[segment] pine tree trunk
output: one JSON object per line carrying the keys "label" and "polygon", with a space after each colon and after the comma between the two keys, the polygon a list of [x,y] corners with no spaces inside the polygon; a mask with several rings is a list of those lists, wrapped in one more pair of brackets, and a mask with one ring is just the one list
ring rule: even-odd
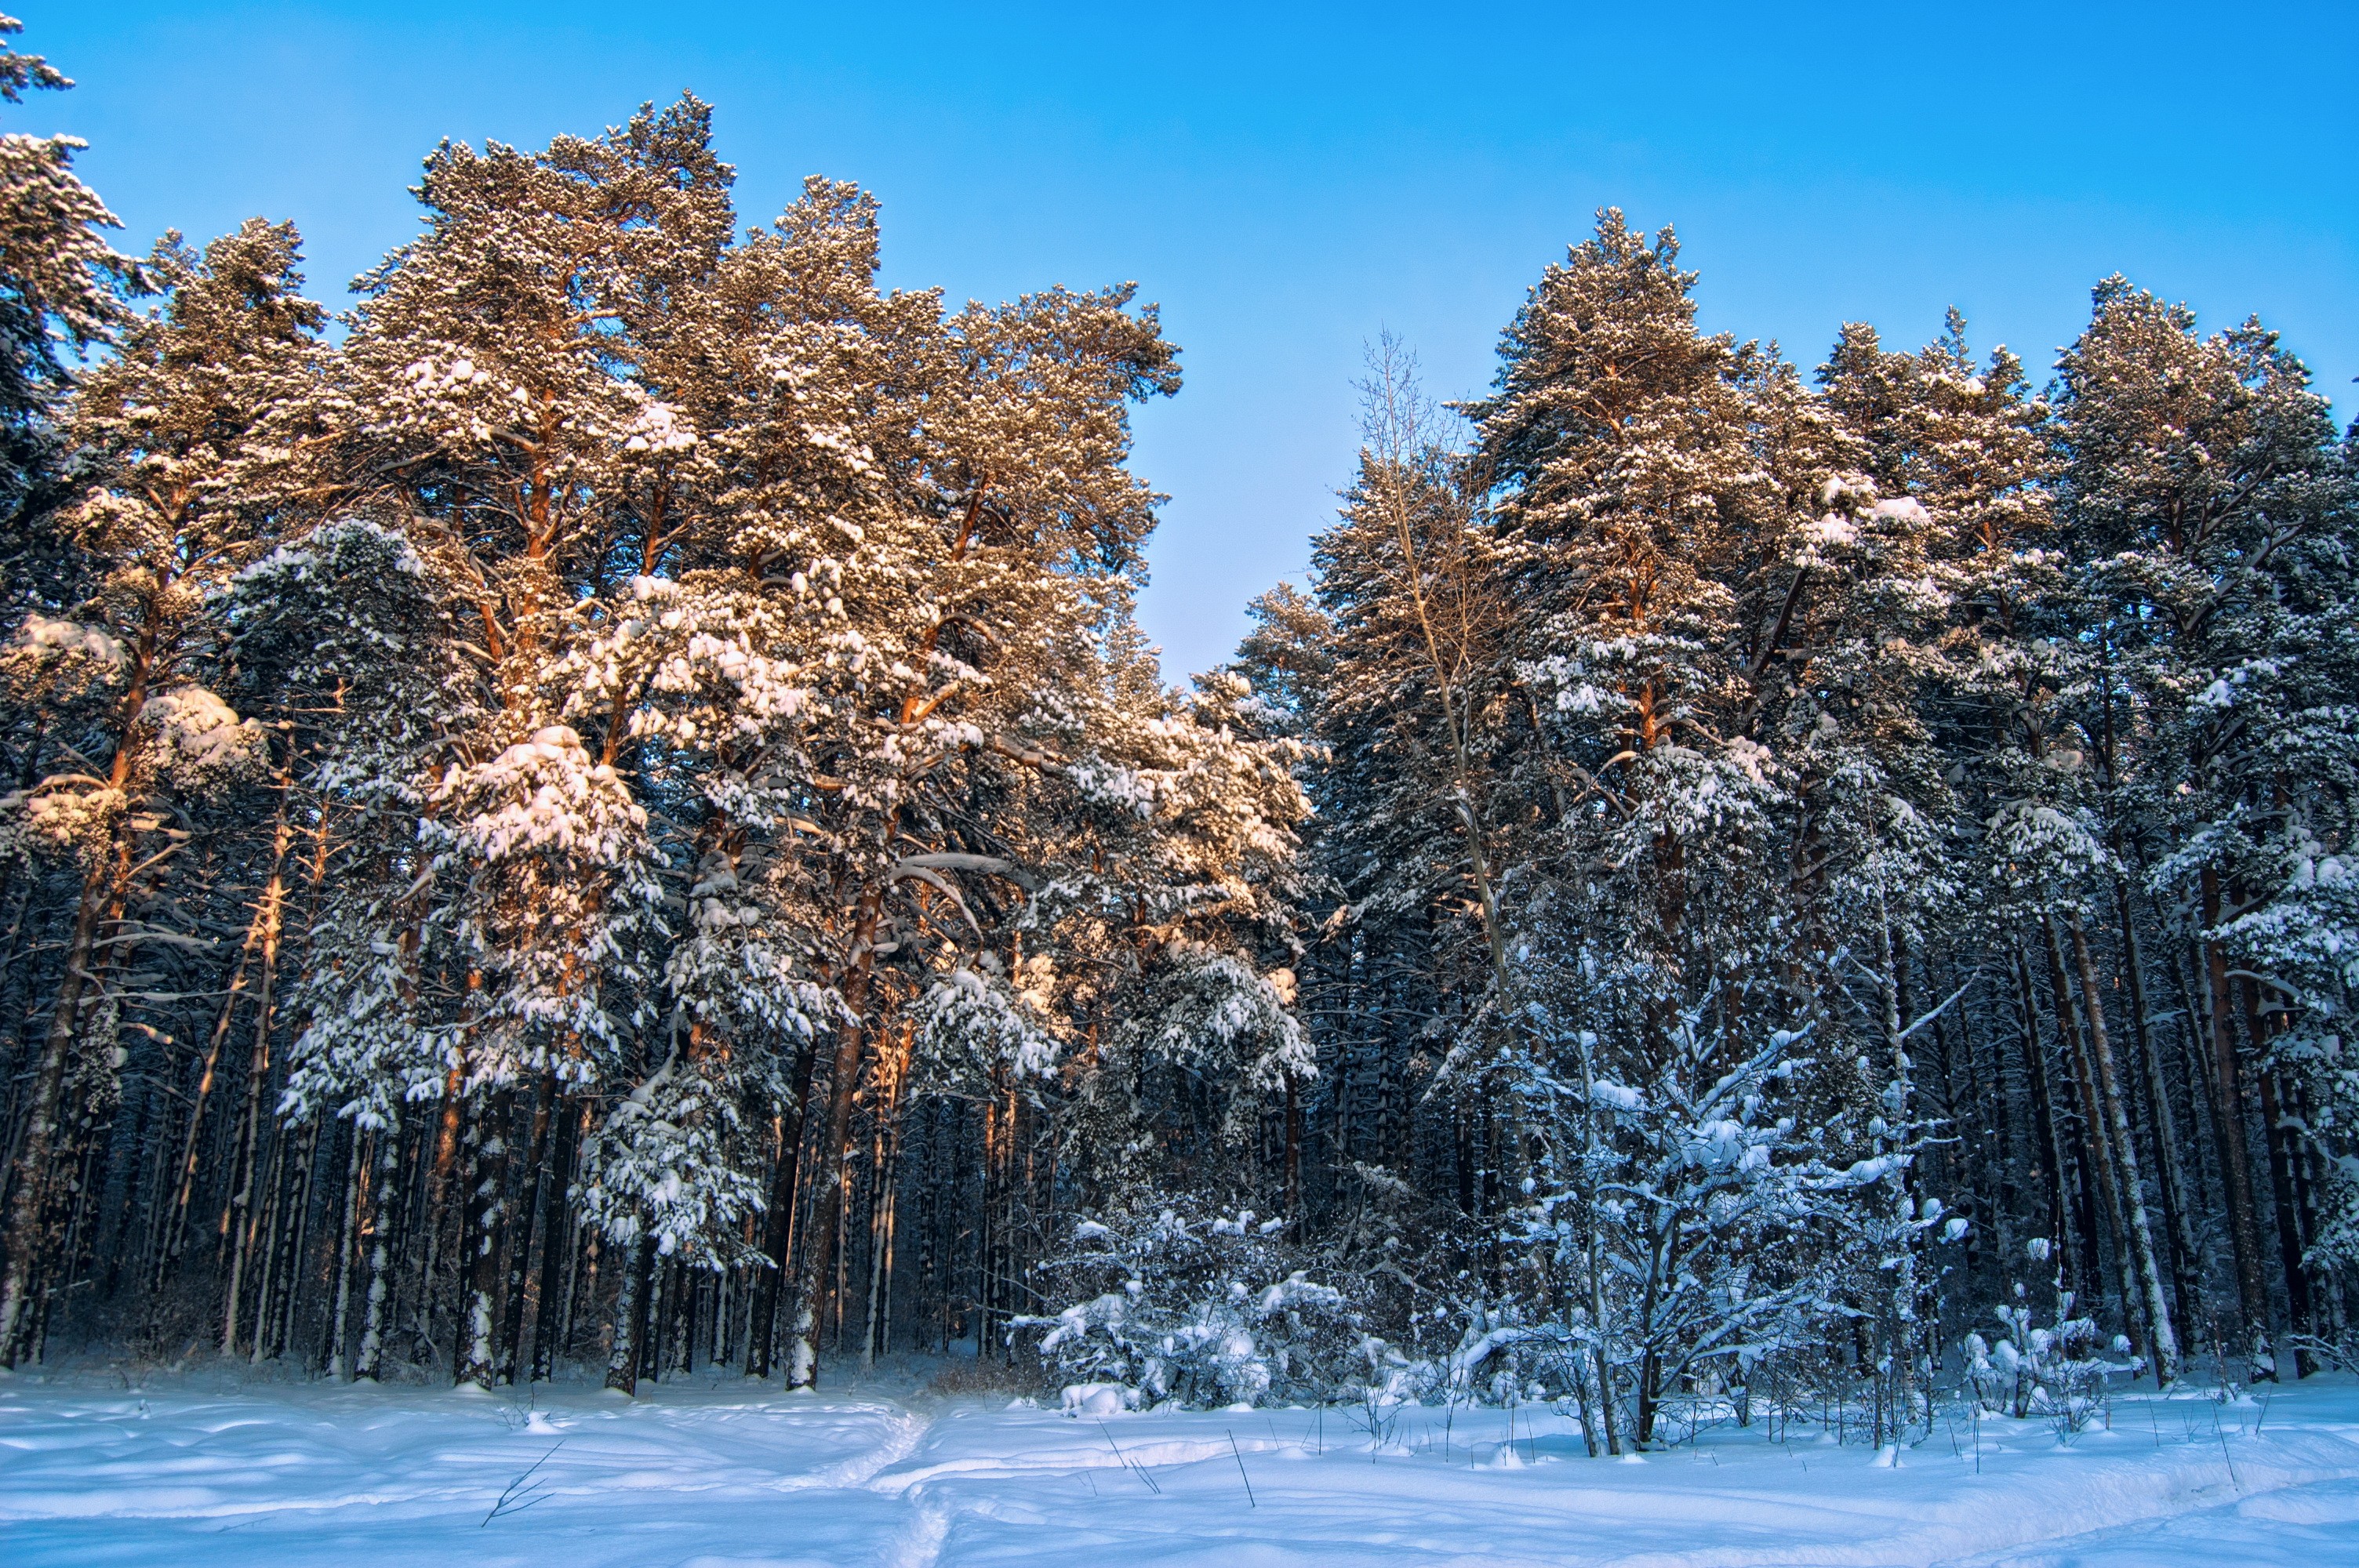
{"label": "pine tree trunk", "polygon": [[555,1135],[547,1183],[543,1192],[542,1262],[538,1305],[534,1320],[530,1378],[537,1382],[552,1378],[559,1346],[559,1328],[567,1314],[568,1303],[562,1288],[562,1275],[575,1249],[571,1243],[567,1223],[567,1195],[579,1134],[589,1107],[562,1101],[555,1113]]}
{"label": "pine tree trunk", "polygon": [[504,1384],[514,1385],[517,1376],[527,1279],[537,1219],[545,1201],[549,1176],[548,1146],[556,1103],[557,1078],[553,1065],[545,1072],[536,1092],[527,1146],[525,1152],[526,1169],[530,1173],[530,1183],[520,1187],[515,1238],[507,1248],[508,1264],[505,1286],[505,1313],[497,1379]]}
{"label": "pine tree trunk", "polygon": [[[2224,1213],[2225,1177],[2219,1168],[2224,1141],[2217,1123],[2218,1097],[2211,1044],[2208,996],[2202,944],[2190,939],[2176,946],[2172,974],[2181,1008],[2180,1020],[2180,1075],[2173,1108],[2189,1130],[2188,1158],[2192,1162],[2190,1203],[2214,1214]],[[2202,1297],[2208,1336],[2223,1369],[2229,1354],[2235,1353],[2239,1318],[2233,1307],[2227,1317],[2229,1330],[2220,1330],[2221,1314],[2214,1311],[2207,1290],[2212,1270],[2199,1266],[2197,1278],[2207,1289]],[[2190,1256],[2212,1262],[2206,1235],[2207,1251],[2198,1254],[2190,1245]]]}
{"label": "pine tree trunk", "polygon": [[2169,1388],[2180,1376],[2180,1349],[2151,1238],[2136,1150],[2114,1061],[2094,964],[2081,919],[2076,914],[2067,922],[2081,981],[2093,1068],[2118,1169],[2130,1251],[2143,1303],[2159,1385]]}
{"label": "pine tree trunk", "polygon": [[372,1150],[360,1127],[353,1125],[351,1133],[341,1222],[332,1253],[333,1294],[328,1354],[323,1358],[325,1375],[332,1381],[346,1381],[352,1329],[351,1310],[353,1281],[362,1227],[369,1222],[367,1184]]}
{"label": "pine tree trunk", "polygon": [[[63,1238],[56,1254],[61,1262],[57,1278],[62,1286],[71,1287],[88,1281],[97,1228],[98,1209],[107,1141],[107,1128],[102,1119],[86,1108],[78,1118],[69,1162],[76,1173],[65,1194]],[[57,1290],[45,1292],[44,1313],[56,1302]]]}
{"label": "pine tree trunk", "polygon": [[2006,1271],[2013,1259],[2020,1255],[2015,1226],[2023,1195],[2017,1173],[2031,1162],[2027,1151],[2019,1149],[2018,1119],[1994,1027],[1979,1027],[1972,1004],[1961,1015],[1961,1030],[1980,1103],[1986,1107],[1990,1167],[1994,1187],[1994,1206],[1986,1220],[1980,1215],[1969,1236],[1980,1231],[1975,1256],[1983,1270],[1983,1289],[1986,1299],[1995,1299],[2006,1284]]}
{"label": "pine tree trunk", "polygon": [[2157,1153],[2157,1184],[2170,1251],[2174,1322],[2190,1336],[2197,1327],[2191,1303],[2201,1288],[2190,1291],[2190,1275],[2200,1279],[2200,1263],[2189,1226],[2186,1182],[2175,1119],[2167,1087],[2159,1043],[2155,1037],[2146,988],[2145,966],[2129,886],[2118,877],[2114,883],[2124,946],[2124,966],[2128,986],[2137,1061],[2148,1108],[2147,1121]]}
{"label": "pine tree trunk", "polygon": [[[2208,990],[2215,1103],[2214,1123],[2229,1212],[2229,1227],[2237,1279],[2244,1335],[2254,1380],[2275,1380],[2276,1370],[2271,1341],[2269,1303],[2261,1273],[2257,1216],[2245,1130],[2241,1068],[2236,1046],[2226,956],[2216,941],[2205,940],[2202,947]],[[2203,929],[2216,929],[2223,914],[2218,873],[2207,867],[2201,875]]]}
{"label": "pine tree trunk", "polygon": [[[2269,1169],[2280,1266],[2285,1275],[2290,1332],[2298,1336],[2315,1333],[2310,1281],[2305,1267],[2302,1216],[2293,1172],[2298,1156],[2279,1099],[2276,1067],[2265,1059],[2258,1063],[2254,1076],[2259,1098]],[[2249,979],[2239,981],[2248,1033],[2257,1056],[2266,1057],[2267,1023],[2259,1005],[2257,986]],[[2309,1356],[2296,1348],[2296,1374],[2299,1379],[2315,1370]]]}
{"label": "pine tree trunk", "polygon": [[484,1102],[479,1098],[468,1134],[461,1263],[464,1290],[460,1322],[455,1382],[489,1390],[497,1379],[498,1292],[503,1271],[501,1249],[507,1166],[506,1141],[512,1114],[512,1094],[503,1089]]}
{"label": "pine tree trunk", "polygon": [[1303,1119],[1297,1079],[1289,1071],[1285,1081],[1284,1211],[1288,1239],[1300,1242],[1303,1230],[1301,1180]]}
{"label": "pine tree trunk", "polygon": [[365,1296],[361,1340],[354,1357],[353,1376],[356,1380],[379,1381],[387,1317],[394,1286],[394,1254],[392,1231],[403,1200],[398,1184],[402,1135],[397,1124],[378,1132],[380,1178],[371,1205],[364,1210],[364,1231],[368,1242],[369,1282]]}
{"label": "pine tree trunk", "polygon": [[654,1292],[649,1301],[647,1335],[640,1358],[643,1374],[648,1380],[659,1382],[673,1370],[677,1360],[675,1330],[680,1319],[681,1264],[678,1259],[664,1260],[659,1257],[653,1274]]}
{"label": "pine tree trunk", "polygon": [[793,1102],[780,1119],[778,1145],[766,1217],[763,1251],[774,1265],[759,1276],[751,1309],[746,1368],[749,1376],[766,1379],[772,1368],[780,1288],[789,1271],[806,1112],[813,1088],[817,1059],[815,1040],[807,1035],[800,1044],[791,1082],[796,1086]]}
{"label": "pine tree trunk", "polygon": [[2109,1228],[2115,1240],[2113,1286],[2119,1318],[2127,1326],[2136,1328],[2138,1294],[2132,1281],[2126,1245],[2123,1241],[2122,1207],[2104,1123],[2098,1107],[2085,1034],[2067,972],[2054,918],[2044,914],[2039,919],[2049,965],[2050,984],[2062,1053],[2072,1080],[2081,1130],[2082,1203],[2087,1279],[2093,1295],[2104,1279],[2103,1228]]}
{"label": "pine tree trunk", "polygon": [[[279,1162],[283,1167],[276,1187],[275,1212],[266,1230],[270,1240],[264,1253],[265,1271],[257,1303],[259,1314],[254,1353],[255,1364],[283,1355],[289,1335],[299,1282],[300,1260],[308,1239],[312,1172],[318,1154],[318,1124],[314,1122],[304,1126],[296,1159]],[[283,1130],[277,1137],[280,1147],[285,1148],[288,1135]]]}
{"label": "pine tree trunk", "polygon": [[[897,1230],[897,1167],[887,1178],[882,1234],[883,1272],[880,1299],[872,1301],[872,1318],[882,1316],[875,1336],[886,1355],[892,1351],[893,1314]],[[897,1158],[898,1137],[896,1141]]]}
{"label": "pine tree trunk", "polygon": [[625,1270],[614,1314],[614,1328],[605,1379],[606,1388],[635,1396],[642,1358],[642,1348],[647,1336],[648,1298],[651,1293],[655,1246],[652,1237],[642,1237],[635,1245],[629,1264]]}
{"label": "pine tree trunk", "polygon": [[[1953,1056],[1944,1023],[1934,1025],[1947,1080],[1953,1059],[1964,1075],[1969,1117],[1962,1119],[1971,1141],[1968,1163],[1973,1206],[1970,1226],[1964,1238],[1967,1278],[1986,1293],[1996,1288],[1992,1264],[2010,1250],[2008,1224],[2017,1195],[2012,1178],[2010,1125],[2002,1093],[1993,1091],[1984,1076],[1971,1002],[1961,1004],[1957,1018],[1958,1045]],[[1955,983],[1959,977],[1952,964],[1946,980]]]}
{"label": "pine tree trunk", "polygon": [[[1913,1234],[1905,1232],[1888,1267],[1892,1279],[1881,1327],[1883,1343],[1876,1382],[1878,1427],[1875,1434],[1877,1447],[1898,1440],[1899,1413],[1906,1406],[1913,1382],[1911,1326],[1918,1322],[1922,1292],[1918,1275],[1917,1243]],[[1891,1117],[1904,1129],[1917,1116],[1915,1067],[1907,1049],[1908,1031],[1903,1022],[1916,1013],[1908,977],[1879,892],[1876,927],[1882,972]],[[1897,1208],[1905,1215],[1916,1213],[1911,1167],[1904,1164],[1896,1172]]]}
{"label": "pine tree trunk", "polygon": [[[449,1194],[460,1151],[467,1065],[462,1045],[462,1055],[446,1073],[440,1115],[432,1143],[432,1156],[419,1220],[421,1257],[416,1271],[418,1293],[417,1311],[419,1336],[431,1347],[441,1296],[441,1281],[444,1271],[443,1235],[449,1225]],[[453,1368],[459,1360],[454,1342]]]}
{"label": "pine tree trunk", "polygon": [[249,1362],[258,1365],[265,1356],[273,1290],[272,1274],[277,1238],[282,1221],[288,1165],[286,1141],[274,1118],[264,1119],[263,1152],[257,1170],[266,1173],[259,1182],[264,1194],[258,1211],[252,1215],[245,1229],[245,1250],[251,1261],[248,1271],[251,1325],[247,1351]]}
{"label": "pine tree trunk", "polygon": [[12,1193],[5,1242],[5,1274],[0,1277],[0,1367],[14,1368],[33,1357],[38,1345],[38,1297],[46,1289],[40,1267],[60,1111],[66,1072],[77,1030],[96,932],[111,899],[108,880],[94,872],[85,886],[66,954],[66,965],[37,1065],[26,1130],[11,1175]]}
{"label": "pine tree trunk", "polygon": [[[2349,1343],[2351,1322],[2343,1284],[2331,1266],[2318,1272],[2314,1309],[2319,1314],[2317,1333],[2333,1344]],[[2329,1163],[2314,1137],[2303,1136],[2295,1144],[2301,1157],[2297,1168],[2306,1213],[2312,1215],[2315,1226],[2314,1195],[2329,1182]],[[2296,1084],[2290,1108],[2298,1124],[2306,1130],[2315,1126],[2306,1093]],[[2318,1238],[2314,1228],[2306,1234],[2307,1244],[2315,1248]]]}
{"label": "pine tree trunk", "polygon": [[284,860],[291,841],[285,806],[287,780],[282,773],[271,871],[258,906],[260,970],[257,984],[254,1044],[250,1054],[246,1101],[240,1136],[242,1150],[233,1172],[233,1197],[224,1216],[224,1234],[231,1242],[232,1255],[224,1303],[222,1347],[224,1354],[235,1353],[245,1276],[255,1237],[255,1198],[276,1141],[264,1147],[265,1124],[271,1119],[266,1101],[272,1059],[270,1046],[275,1020],[273,1005],[284,900]]}
{"label": "pine tree trunk", "polygon": [[165,1087],[169,1072],[168,1057],[159,1050],[154,1074],[142,1087],[130,1136],[110,1158],[109,1168],[121,1183],[119,1195],[111,1206],[112,1234],[102,1237],[97,1244],[105,1260],[101,1292],[111,1300],[119,1293],[126,1268],[134,1280],[143,1280],[153,1257],[140,1249],[140,1240],[147,1232],[155,1210],[154,1191],[159,1184],[161,1150],[168,1140],[163,1134]]}
{"label": "pine tree trunk", "polygon": [[[1608,1455],[1618,1457],[1623,1454],[1614,1390],[1614,1339],[1608,1310],[1605,1262],[1603,1253],[1602,1228],[1594,1210],[1595,1193],[1587,1193],[1593,1207],[1582,1228],[1585,1273],[1593,1341],[1592,1353],[1597,1382],[1597,1414]],[[1581,1186],[1585,1192],[1596,1179],[1600,1165],[1601,1144],[1598,1133],[1595,1062],[1592,1053],[1592,1037],[1583,1036],[1578,1046],[1582,1095],[1580,1113],[1582,1156]]]}
{"label": "pine tree trunk", "polygon": [[160,1292],[184,1248],[187,1219],[200,1167],[206,1112],[215,1083],[221,1050],[231,1031],[244,990],[251,957],[259,945],[263,915],[258,905],[226,983],[223,1001],[208,1040],[189,1119],[174,1196],[151,1279],[151,1288]]}
{"label": "pine tree trunk", "polygon": [[[552,1338],[560,1351],[575,1348],[585,1303],[596,1301],[599,1291],[599,1275],[603,1251],[601,1238],[595,1231],[576,1226],[577,1243],[568,1249],[568,1273],[563,1295],[561,1318]],[[583,1131],[587,1132],[586,1113]]]}
{"label": "pine tree trunk", "polygon": [[829,1078],[829,1112],[815,1162],[819,1183],[789,1345],[787,1386],[790,1389],[815,1387],[820,1335],[829,1286],[835,1271],[837,1248],[843,1210],[845,1168],[857,1081],[867,1039],[865,1015],[882,893],[873,888],[863,894],[853,935],[856,957],[842,993],[848,1021],[841,1023]]}
{"label": "pine tree trunk", "polygon": [[[171,1213],[170,1198],[177,1177],[172,1162],[180,1137],[170,1083],[179,1073],[167,1054],[152,1095],[158,1110],[151,1124],[149,1142],[139,1156],[146,1167],[137,1190],[147,1195],[138,1216],[139,1234],[136,1272],[147,1290],[147,1316],[152,1332],[162,1304],[154,1285],[161,1265],[166,1217]],[[0,1160],[0,1171],[5,1168],[5,1160]]]}
{"label": "pine tree trunk", "polygon": [[[893,1223],[900,1140],[899,1095],[908,1056],[906,1041],[897,1054],[898,1060],[886,1065],[886,1078],[876,1111],[876,1128],[873,1144],[867,1283],[861,1361],[864,1369],[873,1369],[877,1351],[881,1292],[888,1299]],[[889,1339],[885,1347],[889,1355]]]}
{"label": "pine tree trunk", "polygon": [[2057,1110],[2049,1088],[2028,963],[2019,938],[2014,946],[2017,996],[2027,1076],[2033,1101],[2033,1112],[2040,1135],[2037,1152],[2046,1159],[2049,1238],[2060,1259],[2070,1254],[2071,1241],[2065,1189],[2066,1167]]}

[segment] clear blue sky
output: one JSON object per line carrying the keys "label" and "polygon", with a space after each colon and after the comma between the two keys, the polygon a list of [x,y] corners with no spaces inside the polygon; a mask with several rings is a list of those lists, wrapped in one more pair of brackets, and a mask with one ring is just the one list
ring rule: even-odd
{"label": "clear blue sky", "polygon": [[1226,655],[1251,593],[1304,568],[1307,535],[1329,516],[1354,451],[1351,384],[1365,341],[1387,328],[1409,339],[1442,396],[1485,385],[1497,334],[1537,273],[1612,202],[1643,224],[1678,223],[1710,328],[1777,340],[1809,367],[1846,319],[1871,320],[1897,346],[1930,339],[1952,301],[1968,312],[1978,345],[2007,341],[2042,378],[2110,271],[2193,305],[2211,326],[2256,311],[2305,356],[2346,417],[2359,402],[2359,5],[1750,5],[939,7],[924,5],[215,5],[203,0],[18,0],[25,38],[82,84],[0,114],[7,128],[86,137],[82,167],[142,246],[168,224],[203,239],[256,212],[301,225],[316,293],[341,306],[344,282],[415,230],[408,183],[440,136],[537,146],[690,89],[711,101],[746,222],[767,219],[811,171],[863,181],[885,202],[886,281],[994,299],[1048,284],[1137,280],[1185,351],[1186,391],[1142,416],[1139,470],[1169,494],[1143,616],[1175,676]]}

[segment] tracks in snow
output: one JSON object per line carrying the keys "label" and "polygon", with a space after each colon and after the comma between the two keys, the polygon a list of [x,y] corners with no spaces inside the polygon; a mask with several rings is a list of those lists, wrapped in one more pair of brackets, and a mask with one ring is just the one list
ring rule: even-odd
{"label": "tracks in snow", "polygon": [[[786,1478],[779,1484],[782,1490],[826,1489],[845,1490],[866,1487],[875,1476],[910,1455],[932,1424],[931,1420],[900,1409],[886,1417],[887,1433],[875,1446],[809,1474]],[[881,1487],[875,1489],[888,1491],[897,1488]]]}

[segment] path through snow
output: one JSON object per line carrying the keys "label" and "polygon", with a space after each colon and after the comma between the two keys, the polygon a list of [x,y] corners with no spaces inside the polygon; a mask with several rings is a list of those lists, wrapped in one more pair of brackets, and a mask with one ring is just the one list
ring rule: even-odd
{"label": "path through snow", "polygon": [[[521,1400],[409,1389],[222,1384],[157,1375],[138,1388],[73,1373],[0,1379],[0,1560],[16,1568],[67,1563],[544,1563],[949,1568],[1265,1568],[1313,1564],[1811,1565],[2299,1565],[2359,1563],[2359,1387],[2315,1380],[2259,1405],[2131,1399],[2068,1449],[2041,1423],[1984,1422],[1978,1474],[1972,1430],[1944,1431],[1885,1468],[1861,1448],[1730,1431],[1643,1462],[1591,1462],[1568,1422],[1495,1412],[1412,1411],[1380,1454],[1343,1411],[1274,1411],[1069,1418],[1051,1411],[675,1384],[636,1402],[580,1390]],[[486,1521],[500,1496],[538,1460],[505,1510]]]}

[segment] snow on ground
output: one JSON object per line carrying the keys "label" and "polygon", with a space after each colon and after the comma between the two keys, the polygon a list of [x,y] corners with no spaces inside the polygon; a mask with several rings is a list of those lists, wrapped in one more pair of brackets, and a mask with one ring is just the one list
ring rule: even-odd
{"label": "snow on ground", "polygon": [[1776,1444],[1756,1430],[1708,1432],[1694,1446],[1622,1462],[1588,1460],[1571,1422],[1544,1411],[1409,1411],[1379,1452],[1344,1409],[1066,1416],[1053,1410],[860,1392],[791,1395],[739,1382],[667,1386],[636,1401],[577,1388],[512,1397],[436,1390],[68,1372],[0,1378],[0,1562],[16,1568],[60,1563],[352,1563],[810,1565],[1274,1568],[1299,1564],[1608,1564],[1670,1568],[1743,1564],[2259,1565],[2359,1563],[2359,1386],[2316,1379],[2258,1402],[2128,1398],[2067,1447],[2044,1422],[2000,1421],[1946,1430],[1889,1463],[1800,1430]]}

